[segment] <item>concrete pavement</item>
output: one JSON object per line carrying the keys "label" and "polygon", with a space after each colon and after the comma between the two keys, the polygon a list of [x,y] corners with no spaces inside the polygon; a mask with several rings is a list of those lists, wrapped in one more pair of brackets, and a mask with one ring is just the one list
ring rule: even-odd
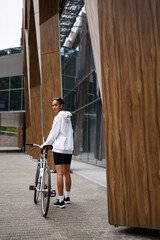
{"label": "concrete pavement", "polygon": [[89,164],[79,161],[72,161],[71,168],[71,169],[74,173],[87,179],[97,184],[106,188],[107,187],[106,180],[106,169],[101,167],[98,167],[94,165]]}
{"label": "concrete pavement", "polygon": [[[97,240],[101,240],[108,239],[117,240],[152,239],[160,239],[159,231],[156,231],[144,229],[137,229],[125,227],[116,228],[108,224],[107,195],[105,173],[105,169],[79,162],[73,160],[71,170],[72,168],[72,181],[71,204],[67,205],[65,209],[54,208],[53,204],[56,198],[51,198],[51,202],[47,218],[42,217],[40,202],[36,206],[33,201],[33,192],[28,190],[28,186],[33,184],[35,175],[36,163],[32,161],[29,156],[21,152],[0,152],[0,236],[0,240],[7,240],[33,239],[72,240],[88,240],[92,239]],[[52,188],[56,188],[56,173],[51,173],[52,183]]]}

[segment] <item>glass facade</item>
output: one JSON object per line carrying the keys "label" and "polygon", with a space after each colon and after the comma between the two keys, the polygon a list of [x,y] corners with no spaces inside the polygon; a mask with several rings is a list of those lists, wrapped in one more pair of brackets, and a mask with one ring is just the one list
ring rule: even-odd
{"label": "glass facade", "polygon": [[10,76],[12,77],[8,77],[0,78],[0,111],[20,111],[24,110],[24,89],[23,76]]}
{"label": "glass facade", "polygon": [[[63,96],[65,103],[64,109],[72,112],[73,115],[72,120],[74,132],[74,155],[75,159],[88,162],[99,165],[105,166],[105,161],[104,136],[102,106],[99,88],[98,86],[93,54],[92,49],[90,37],[84,5],[81,10],[77,15],[77,18],[75,23],[71,30],[70,34],[63,44],[61,44],[61,61],[62,83]],[[62,32],[61,28],[59,32]]]}
{"label": "glass facade", "polygon": [[[9,75],[9,73],[5,74],[10,76],[1,77],[5,75],[3,74],[1,75],[0,80],[0,112],[5,111],[24,111],[24,84],[23,75],[19,75],[15,73],[16,76],[12,76],[11,77],[12,73],[11,71]],[[3,56],[15,54],[22,54],[23,52],[23,48],[21,47],[15,47],[17,48],[12,48],[1,50],[0,51],[0,57],[2,57],[2,61],[4,60]],[[7,65],[7,60],[6,63]]]}
{"label": "glass facade", "polygon": [[23,52],[23,48],[22,47],[18,47],[16,48],[12,48],[8,49],[0,50],[0,56],[10,55],[11,54],[22,53]]}

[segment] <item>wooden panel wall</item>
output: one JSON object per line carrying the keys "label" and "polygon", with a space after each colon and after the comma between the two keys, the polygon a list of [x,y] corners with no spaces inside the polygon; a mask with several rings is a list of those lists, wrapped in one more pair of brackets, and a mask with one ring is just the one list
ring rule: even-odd
{"label": "wooden panel wall", "polygon": [[[42,125],[41,116],[41,100],[40,102],[41,97],[41,93],[40,88],[41,84],[40,75],[40,70],[38,58],[38,50],[37,45],[36,32],[34,14],[33,1],[31,1],[30,17],[29,36],[29,52],[30,72],[30,89],[31,107],[30,105],[31,111],[31,122],[32,138],[32,142],[40,144],[42,143]],[[33,156],[38,158],[40,152],[39,148],[36,152],[37,156],[35,155]]]}
{"label": "wooden panel wall", "polygon": [[[23,46],[24,62],[24,85],[25,101],[25,124],[26,138],[26,142],[28,142],[28,144],[31,140],[31,131],[29,130],[31,125],[31,120],[30,103],[30,99],[29,94],[30,96],[29,79],[28,80],[29,74],[29,70],[28,68],[29,64],[27,64],[27,57],[28,45],[26,41],[26,36],[24,36],[23,38],[24,42],[23,40]],[[26,35],[26,33],[23,34]]]}
{"label": "wooden panel wall", "polygon": [[23,145],[22,147],[22,129],[23,128],[19,127],[17,129],[17,146],[22,149]]}
{"label": "wooden panel wall", "polygon": [[[23,29],[24,58],[25,70],[25,93],[26,115],[26,142],[32,142],[41,144],[43,140],[42,135],[42,126],[41,103],[41,81],[42,83],[43,111],[44,133],[44,138],[46,139],[51,128],[54,117],[51,102],[53,97],[61,97],[61,89],[60,66],[59,36],[58,15],[58,0],[54,1],[45,0],[24,0],[24,13],[23,20],[24,24]],[[51,169],[54,169],[53,158],[51,151],[48,159],[49,165]],[[34,157],[38,157],[39,152],[34,154]]]}
{"label": "wooden panel wall", "polygon": [[147,228],[160,229],[160,127],[160,29],[160,0],[98,0],[99,18],[101,58],[104,119],[106,143],[107,177],[108,187],[109,220],[110,224],[122,225]]}
{"label": "wooden panel wall", "polygon": [[[26,120],[26,143],[36,143],[41,144],[42,142],[42,134],[41,111],[41,106],[40,99],[41,95],[40,88],[40,73],[39,69],[38,56],[35,25],[34,16],[33,3],[34,2],[29,0],[24,3],[25,6],[24,10],[25,14],[24,19],[25,19],[24,24],[24,39],[24,68],[25,90],[25,108],[26,112],[25,116]],[[35,149],[32,153],[34,158],[39,158],[40,151],[39,149]],[[29,149],[27,149],[27,152],[30,153]],[[27,21],[27,25],[26,23],[25,21]]]}
{"label": "wooden panel wall", "polygon": [[[96,70],[98,83],[99,85],[101,96],[102,98],[102,89],[101,72],[101,63],[100,54],[99,37],[99,28],[98,11],[98,4],[97,0],[91,0],[93,1],[88,0],[84,0],[86,11],[89,28],[90,35],[92,46],[92,47],[94,58]],[[102,99],[103,101],[103,98]]]}
{"label": "wooden panel wall", "polygon": [[31,9],[27,7],[27,2],[24,0],[23,3],[23,45],[24,63],[24,85],[25,103],[25,127],[26,143],[28,143],[32,142],[32,138],[31,123],[31,117],[30,100],[30,78],[29,59],[29,53],[28,34],[28,23],[27,25],[28,19],[28,13],[30,10]]}
{"label": "wooden panel wall", "polygon": [[[60,62],[59,37],[59,31],[58,18],[59,20],[58,11],[58,0],[53,1],[47,0],[39,0],[40,20],[40,29],[41,49],[42,71],[42,83],[43,97],[43,101],[44,131],[44,137],[46,141],[46,139],[52,126],[54,116],[52,106],[52,97],[61,97],[61,93]],[[54,168],[53,161],[49,160],[50,168]],[[53,158],[50,152],[49,159]]]}
{"label": "wooden panel wall", "polygon": [[24,65],[24,85],[25,103],[25,120],[26,142],[30,142],[30,133],[29,129],[31,125],[31,121],[30,106],[30,94],[29,79],[30,75],[29,64],[29,51],[28,38],[27,21],[28,12],[27,9],[27,2],[24,0],[23,1],[23,37],[23,47]]}

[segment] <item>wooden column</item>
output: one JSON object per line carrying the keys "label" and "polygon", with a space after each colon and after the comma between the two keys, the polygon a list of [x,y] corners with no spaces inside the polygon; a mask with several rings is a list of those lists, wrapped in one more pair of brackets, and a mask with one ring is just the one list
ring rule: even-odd
{"label": "wooden column", "polygon": [[[60,66],[60,60],[59,37],[59,27],[58,20],[59,22],[58,9],[58,0],[51,1],[49,0],[39,0],[40,22],[40,35],[41,51],[42,71],[42,75],[43,105],[43,109],[44,131],[44,137],[46,141],[46,139],[52,126],[54,116],[52,106],[52,97],[61,97],[61,89]],[[50,168],[54,168],[52,153],[50,152],[49,158],[49,162]]]}
{"label": "wooden column", "polygon": [[26,142],[28,142],[28,144],[31,140],[31,133],[30,129],[31,125],[31,120],[30,103],[30,79],[29,60],[29,53],[28,36],[28,26],[27,22],[28,16],[27,6],[27,2],[24,0],[23,3],[23,47],[24,65],[24,84],[25,102],[25,124],[26,138]]}
{"label": "wooden column", "polygon": [[[40,88],[41,84],[40,77],[40,71],[38,57],[38,50],[37,46],[36,33],[34,16],[33,1],[29,0],[30,1],[25,1],[25,15],[24,17],[25,21],[24,26],[25,28],[24,33],[25,41],[24,39],[25,47],[25,59],[24,63],[26,63],[25,70],[25,90],[26,96],[25,94],[26,102],[25,100],[26,106],[26,142],[32,143],[36,143],[41,144],[42,142],[42,132],[41,109],[41,93]],[[33,157],[35,158],[39,158],[40,150],[38,149],[33,152]]]}
{"label": "wooden column", "polygon": [[110,224],[149,228],[160,229],[160,126],[160,28],[160,0],[98,0],[99,19],[101,62],[104,118],[106,145],[107,175],[109,214],[109,220]]}
{"label": "wooden column", "polygon": [[[61,89],[60,66],[59,34],[58,15],[58,0],[54,1],[45,0],[24,0],[24,14],[23,19],[24,25],[23,30],[23,34],[25,74],[25,93],[26,115],[26,136],[27,142],[42,143],[42,123],[44,126],[44,138],[46,139],[51,128],[54,117],[51,102],[53,97],[61,97]],[[53,159],[51,151],[48,157],[49,166],[52,170],[54,168]],[[43,97],[43,118],[41,111],[41,97]],[[43,94],[41,94],[41,82],[42,84],[42,90]],[[38,155],[34,155],[34,157],[38,157]]]}
{"label": "wooden column", "polygon": [[22,149],[22,131],[21,127],[18,127],[17,130],[17,146]]}
{"label": "wooden column", "polygon": [[[28,48],[27,40],[26,36],[24,36],[23,46],[24,62],[24,84],[25,102],[25,123],[26,139],[26,143],[28,143],[32,142],[31,131],[30,126],[31,128],[31,119],[30,102],[30,95],[29,72],[29,67],[28,69],[29,63],[27,65],[27,61],[29,60],[27,56],[29,51]],[[27,30],[24,30],[24,35],[28,35],[27,34]]]}
{"label": "wooden column", "polygon": [[[94,57],[95,66],[97,75],[97,79],[100,90],[101,96],[102,98],[102,88],[101,71],[101,64],[100,51],[99,34],[99,27],[98,10],[98,0],[91,0],[93,1],[88,0],[84,0],[86,11],[88,23],[90,35],[92,46],[93,53]],[[103,102],[103,97],[102,100]]]}
{"label": "wooden column", "polygon": [[41,85],[40,74],[40,70],[38,58],[38,49],[36,36],[36,32],[34,14],[33,3],[32,1],[31,7],[30,18],[29,40],[30,60],[30,81],[31,101],[31,114],[32,118],[33,134],[32,138],[35,143],[41,144],[42,142],[42,135],[41,108],[41,91],[40,89]]}

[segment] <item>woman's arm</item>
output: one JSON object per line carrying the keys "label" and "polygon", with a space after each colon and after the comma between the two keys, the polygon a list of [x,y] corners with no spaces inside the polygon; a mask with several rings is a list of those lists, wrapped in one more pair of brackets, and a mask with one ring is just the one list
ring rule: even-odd
{"label": "woman's arm", "polygon": [[61,120],[60,118],[55,118],[53,122],[52,129],[51,129],[46,141],[43,143],[43,147],[45,145],[52,145],[55,140],[59,134],[60,130]]}

